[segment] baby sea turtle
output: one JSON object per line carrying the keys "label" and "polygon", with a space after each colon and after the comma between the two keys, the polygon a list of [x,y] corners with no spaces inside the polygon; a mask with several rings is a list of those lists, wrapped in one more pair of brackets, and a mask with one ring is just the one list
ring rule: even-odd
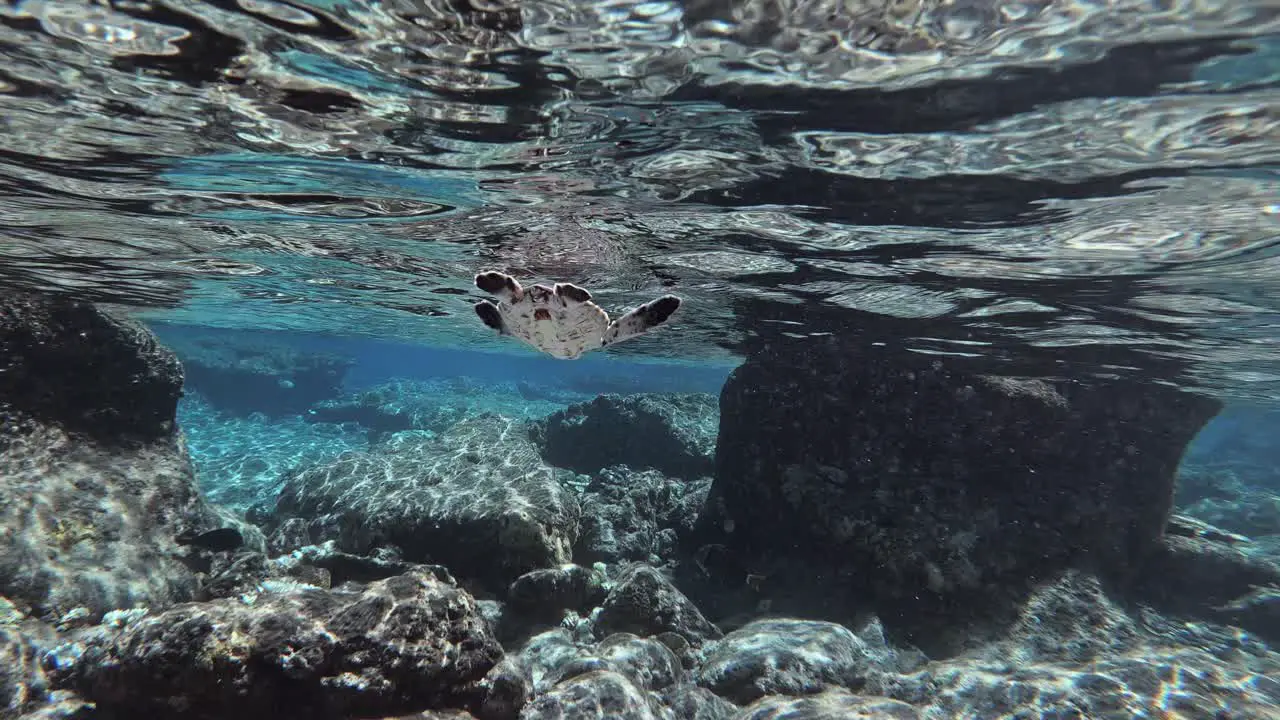
{"label": "baby sea turtle", "polygon": [[607,313],[593,302],[589,291],[569,283],[557,283],[551,288],[539,284],[525,290],[514,278],[504,273],[491,271],[478,274],[474,282],[478,288],[496,296],[500,302],[480,301],[475,306],[476,313],[486,325],[504,335],[514,336],[538,350],[562,359],[575,359],[588,352],[640,335],[666,322],[682,303],[681,299],[673,295],[665,295],[642,305],[611,322]]}

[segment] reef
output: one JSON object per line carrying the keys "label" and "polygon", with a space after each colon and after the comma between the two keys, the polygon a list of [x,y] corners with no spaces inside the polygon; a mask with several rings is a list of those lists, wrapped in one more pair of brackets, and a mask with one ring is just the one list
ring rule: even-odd
{"label": "reef", "polygon": [[557,481],[551,469],[544,465],[521,425],[491,414],[462,421],[438,437],[415,431],[399,433],[368,452],[349,453],[328,464],[304,469],[287,479],[274,508],[274,523],[282,523],[293,517],[306,520],[311,540],[334,539],[343,550],[362,554],[382,545],[393,545],[409,560],[444,564],[478,580],[503,586],[527,571],[569,561],[578,532],[581,509],[574,492]]}
{"label": "reef", "polygon": [[[322,444],[375,432],[327,453],[297,453],[273,465],[281,487],[253,504],[244,518],[201,497],[174,414],[184,379],[175,357],[138,324],[83,304],[26,297],[0,301],[4,434],[0,585],[0,715],[24,718],[250,720],[294,716],[309,718],[747,720],[770,718],[1262,718],[1280,709],[1280,544],[1172,511],[1176,467],[1188,440],[1217,409],[1215,403],[1164,388],[1002,379],[969,374],[935,361],[853,362],[815,352],[752,358],[734,374],[720,396],[610,396],[530,417],[497,412],[482,392],[453,387],[469,404],[438,398],[440,383],[395,383],[347,396],[342,424],[294,418],[281,431]],[[1225,493],[1185,468],[1177,497],[1190,509]],[[236,528],[237,543],[177,544],[209,528]],[[265,429],[195,403],[199,422]],[[399,407],[412,407],[407,426],[385,424]],[[468,408],[446,417],[432,414],[444,406]],[[559,390],[529,391],[543,402]]]}
{"label": "reef", "polygon": [[470,595],[424,571],[413,571],[361,587],[350,583],[330,591],[302,585],[260,593],[251,604],[237,598],[185,604],[131,622],[121,628],[103,628],[80,634],[75,641],[53,652],[53,681],[74,690],[99,708],[126,716],[185,717],[195,720],[278,718],[282,713],[309,718],[377,717],[461,705],[502,653]]}
{"label": "reef", "polygon": [[199,586],[196,574],[182,561],[185,551],[173,541],[179,533],[221,522],[198,493],[189,457],[174,419],[184,376],[177,359],[142,326],[84,303],[22,295],[0,299],[0,426],[0,533],[6,540],[0,556],[0,592],[24,614],[53,623],[73,614],[93,621],[112,609],[140,605],[160,605],[191,598]]}
{"label": "reef", "polygon": [[535,423],[531,431],[534,440],[547,463],[582,473],[592,473],[613,465],[625,465],[638,469],[654,469],[675,477],[694,478],[710,475],[714,466],[717,409],[714,395],[688,393],[653,395],[601,395],[588,402],[572,405]]}

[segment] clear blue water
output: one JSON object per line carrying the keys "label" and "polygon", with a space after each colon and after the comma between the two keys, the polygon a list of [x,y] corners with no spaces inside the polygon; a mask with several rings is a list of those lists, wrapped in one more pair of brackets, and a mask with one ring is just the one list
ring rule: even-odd
{"label": "clear blue water", "polygon": [[[926,357],[968,373],[1062,382],[1132,380],[1217,397],[1227,404],[1182,456],[1174,510],[1253,539],[1237,556],[1280,563],[1280,7],[1260,0],[659,1],[301,0],[20,0],[0,6],[0,294],[31,290],[88,301],[141,318],[187,367],[178,420],[202,495],[238,519],[268,516],[289,479],[353,465],[433,463],[412,482],[453,483],[475,464],[514,487],[546,470],[553,486],[515,497],[581,497],[588,521],[621,523],[622,507],[697,499],[710,483],[596,468],[578,475],[547,461],[525,475],[510,471],[532,457],[522,438],[478,461],[495,428],[517,428],[601,396],[703,394],[707,409],[743,359],[832,339],[890,357]],[[615,316],[668,292],[684,299],[680,312],[661,328],[571,362],[553,359],[494,332],[476,317],[476,272],[501,269],[525,282],[575,282]],[[652,543],[654,563],[705,573],[684,585],[728,627],[771,614],[793,588],[768,588],[772,550],[708,571],[735,528],[692,551],[672,549],[693,523],[669,508],[648,526],[600,531]],[[1178,650],[1206,650],[1232,671],[1205,698],[1248,698],[1242,718],[1280,706],[1273,680],[1280,660],[1254,633],[1158,619],[1150,636]],[[1164,644],[1141,659],[1159,668],[1162,713],[1205,677],[1163,657]],[[774,479],[789,503],[815,478],[846,489],[844,469],[805,477],[794,463]],[[1054,598],[1025,615],[1048,628],[1029,643],[1074,652],[1076,638],[1055,636]],[[508,589],[473,567],[451,568],[488,603]],[[472,505],[459,515],[482,528],[480,553],[506,551]],[[958,528],[943,549],[963,556],[982,538]],[[1083,694],[1099,685],[1095,657],[1070,684]],[[1274,628],[1276,602],[1260,602],[1252,627]],[[50,536],[77,552],[78,536],[49,520]],[[896,532],[893,518],[869,532],[868,546]],[[929,615],[901,623],[923,636]],[[643,502],[624,493],[657,482]],[[562,624],[580,631],[589,620],[570,614]],[[733,587],[707,589],[722,570]],[[955,447],[938,464],[965,463]],[[1086,515],[1112,500],[1086,498]],[[657,435],[684,437],[675,420]],[[690,425],[715,426],[711,410]],[[1105,622],[1121,614],[1098,604]]]}
{"label": "clear blue water", "polygon": [[[326,401],[358,397],[362,392],[390,387],[384,408],[407,416],[403,428],[441,433],[463,419],[487,412],[518,420],[537,420],[574,403],[588,402],[599,394],[718,393],[733,365],[722,363],[684,363],[647,359],[625,361],[592,354],[572,363],[536,354],[490,353],[318,334],[229,330],[155,323],[156,335],[188,364],[189,380],[178,413],[202,490],[213,501],[243,513],[257,505],[268,509],[288,472],[328,462],[348,451],[366,450],[384,438],[357,418],[316,415]],[[204,362],[206,348],[285,347],[303,357],[324,354],[344,358],[348,363],[337,386],[308,396],[295,407],[279,403],[291,393],[308,393],[308,388],[285,388],[280,396],[259,397],[254,389],[237,387],[235,381],[203,384],[204,376],[189,366]],[[289,383],[293,367],[281,366],[267,384]]]}

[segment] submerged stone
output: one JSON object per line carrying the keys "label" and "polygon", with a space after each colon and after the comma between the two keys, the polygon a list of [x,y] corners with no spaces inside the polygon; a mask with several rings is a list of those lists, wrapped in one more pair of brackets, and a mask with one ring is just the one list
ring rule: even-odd
{"label": "submerged stone", "polygon": [[189,529],[217,526],[222,522],[199,496],[185,445],[176,430],[175,415],[183,374],[175,357],[142,326],[86,303],[34,295],[12,295],[0,299],[0,535],[9,539],[0,553],[0,592],[32,615],[53,622],[76,610],[92,621],[113,609],[139,606],[160,607],[194,597],[198,577],[182,560],[185,552],[174,539]]}
{"label": "submerged stone", "polygon": [[50,670],[58,685],[76,690],[99,707],[122,716],[202,719],[279,717],[282,711],[291,716],[323,718],[364,717],[464,706],[473,687],[498,661],[502,653],[470,595],[427,572],[415,571],[364,586],[325,591],[312,588],[260,594],[251,604],[235,598],[187,604],[129,622],[122,630],[99,629],[58,654],[65,659]]}
{"label": "submerged stone", "polygon": [[694,604],[659,571],[647,565],[637,564],[623,570],[614,583],[600,610],[596,625],[604,633],[629,632],[647,636],[672,631],[694,644],[722,637],[722,632],[704,616]]}
{"label": "submerged stone", "polygon": [[587,486],[582,497],[583,512],[582,529],[574,552],[576,560],[583,563],[633,561],[661,564],[673,558],[680,538],[693,528],[710,486],[710,480],[688,481],[669,477],[658,471],[634,471],[624,466],[614,466],[599,471]]}
{"label": "submerged stone", "polygon": [[716,446],[716,405],[714,396],[700,393],[669,394],[601,395],[588,402],[572,405],[534,424],[531,434],[545,461],[556,466],[587,474],[615,465],[625,465],[637,469],[653,469],[675,477],[693,479],[711,474]]}
{"label": "submerged stone", "polygon": [[462,421],[440,436],[399,435],[367,452],[345,454],[334,462],[302,470],[288,479],[279,495],[272,523],[281,525],[296,517],[307,521],[309,542],[332,540],[339,549],[359,555],[386,544],[400,548],[404,560],[443,564],[460,577],[475,578],[500,590],[523,573],[569,562],[578,531],[580,510],[575,495],[558,482],[514,422],[491,414]]}
{"label": "submerged stone", "polygon": [[844,626],[828,622],[780,618],[757,620],[704,647],[705,659],[698,671],[697,682],[720,696],[740,704],[746,704],[766,695],[809,695],[834,687],[856,690],[862,687],[871,669],[894,670],[894,652],[883,644],[876,648]]}

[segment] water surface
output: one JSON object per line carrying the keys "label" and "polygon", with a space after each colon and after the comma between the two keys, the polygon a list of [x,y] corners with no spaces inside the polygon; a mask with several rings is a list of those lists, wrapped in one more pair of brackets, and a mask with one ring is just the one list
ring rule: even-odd
{"label": "water surface", "polygon": [[1065,375],[1134,373],[1253,399],[1280,395],[1280,262],[1275,251],[1280,234],[1280,8],[1266,2],[1024,0],[1017,2],[585,2],[168,0],[103,3],[28,0],[0,8],[0,287],[50,289],[142,309],[148,319],[229,328],[293,330],[518,352],[475,320],[472,275],[484,267],[584,285],[614,311],[674,291],[688,301],[674,326],[610,352],[725,361],[769,340],[834,333],[992,364],[997,372]]}

